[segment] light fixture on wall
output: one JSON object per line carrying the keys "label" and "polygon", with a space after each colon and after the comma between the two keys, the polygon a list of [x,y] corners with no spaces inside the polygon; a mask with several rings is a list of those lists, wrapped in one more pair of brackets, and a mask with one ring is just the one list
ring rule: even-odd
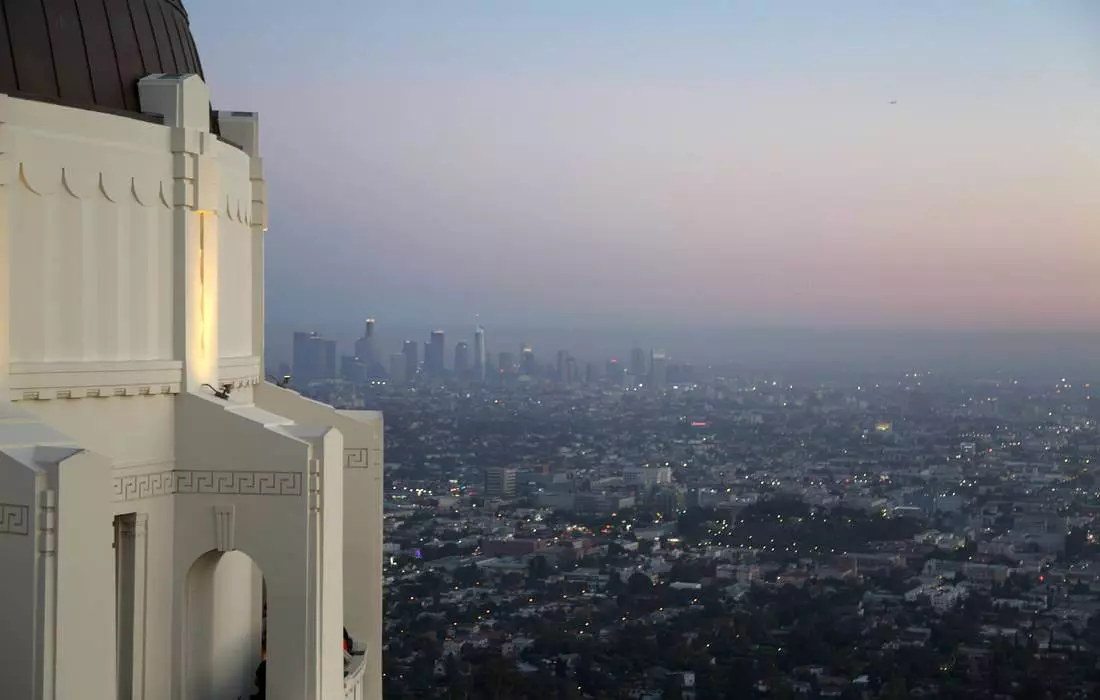
{"label": "light fixture on wall", "polygon": [[233,388],[232,384],[223,384],[220,390],[211,385],[205,383],[200,386],[208,388],[211,390],[215,397],[224,400],[228,400]]}
{"label": "light fixture on wall", "polygon": [[273,375],[268,375],[268,379],[277,386],[281,388],[287,388],[291,380],[291,374],[286,374],[280,379],[275,378]]}

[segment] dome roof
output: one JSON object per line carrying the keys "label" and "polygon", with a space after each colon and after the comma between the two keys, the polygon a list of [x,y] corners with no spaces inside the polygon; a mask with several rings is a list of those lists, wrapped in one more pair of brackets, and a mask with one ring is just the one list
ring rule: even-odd
{"label": "dome roof", "polygon": [[140,113],[137,83],[140,78],[150,74],[202,73],[200,61],[189,27],[188,17],[181,0],[0,0],[0,92],[20,97],[58,102],[68,106]]}

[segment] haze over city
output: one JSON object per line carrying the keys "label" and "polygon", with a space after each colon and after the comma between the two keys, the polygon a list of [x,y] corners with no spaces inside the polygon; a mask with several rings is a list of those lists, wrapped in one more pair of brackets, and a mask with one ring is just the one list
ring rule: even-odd
{"label": "haze over city", "polygon": [[818,700],[1084,700],[1100,697],[1100,372],[1100,3],[1096,0],[371,0],[0,0],[0,630],[0,700]]}
{"label": "haze over city", "polygon": [[[1095,325],[1100,307],[1100,276],[1088,272],[1099,245],[1095,182],[1100,181],[1100,96],[1098,92],[1100,9],[1091,2],[850,3],[748,2],[363,3],[350,8],[325,3],[255,2],[218,3],[189,3],[213,92],[262,112],[274,224],[267,240],[268,335],[280,343],[291,329],[309,326],[354,338],[363,315],[377,315],[392,327],[472,326],[475,313],[490,327],[613,329],[627,334],[666,323],[682,328],[819,328],[1082,331]],[[309,138],[289,137],[305,123]]]}

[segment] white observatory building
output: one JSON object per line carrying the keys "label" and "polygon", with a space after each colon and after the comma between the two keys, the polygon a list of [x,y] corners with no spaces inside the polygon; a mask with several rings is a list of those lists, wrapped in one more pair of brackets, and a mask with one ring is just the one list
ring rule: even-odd
{"label": "white observatory building", "polygon": [[[213,111],[181,0],[0,0],[0,698],[15,700],[235,700],[252,696],[261,659],[268,700],[381,700],[381,555],[382,419],[379,412],[337,411],[264,381],[264,243],[267,215],[258,118],[253,113]],[[345,652],[344,628],[353,640]]]}

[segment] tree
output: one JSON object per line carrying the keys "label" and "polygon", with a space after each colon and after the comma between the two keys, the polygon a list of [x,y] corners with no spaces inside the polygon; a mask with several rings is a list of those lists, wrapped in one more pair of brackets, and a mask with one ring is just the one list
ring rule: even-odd
{"label": "tree", "polygon": [[623,582],[618,571],[612,571],[609,575],[607,586],[607,592],[612,595],[618,595],[623,589]]}
{"label": "tree", "polygon": [[629,578],[627,584],[629,592],[633,595],[639,595],[651,592],[653,587],[652,580],[646,575],[640,572],[635,572]]}
{"label": "tree", "polygon": [[544,555],[538,555],[531,559],[528,565],[528,573],[531,580],[541,581],[546,579],[550,574],[553,571]]}

